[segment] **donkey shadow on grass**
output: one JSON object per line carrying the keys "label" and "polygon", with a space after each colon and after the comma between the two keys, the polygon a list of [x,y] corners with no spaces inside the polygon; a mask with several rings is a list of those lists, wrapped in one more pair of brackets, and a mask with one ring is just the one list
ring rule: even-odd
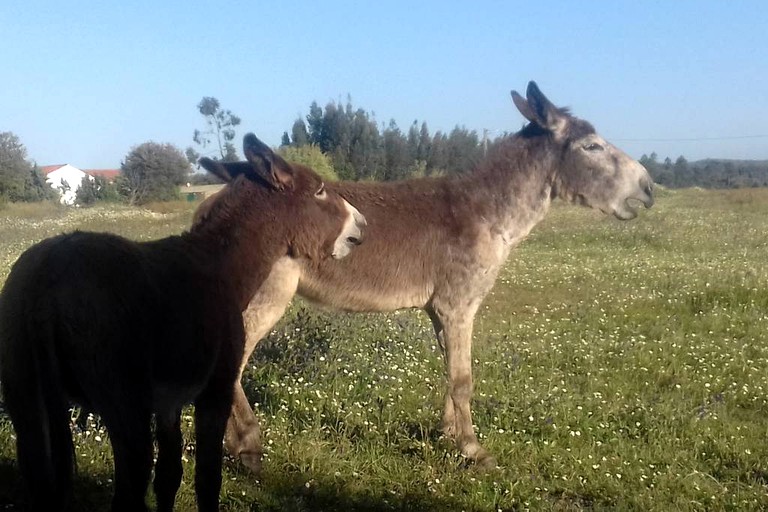
{"label": "donkey shadow on grass", "polygon": [[[283,472],[275,478],[270,478],[267,471],[262,484],[260,503],[247,510],[259,510],[260,512],[325,511],[335,510],[349,512],[382,512],[405,511],[411,512],[454,511],[464,510],[470,512],[476,511],[455,497],[445,496],[438,496],[428,490],[425,486],[418,490],[408,491],[401,495],[392,495],[385,489],[378,492],[373,490],[365,491],[354,491],[344,488],[345,481],[329,481],[327,476],[304,471],[287,474]],[[247,472],[242,473],[247,478]]]}
{"label": "donkey shadow on grass", "polygon": [[[111,472],[105,471],[103,473],[86,475],[81,471],[74,479],[73,484],[75,496],[72,510],[110,511],[114,484],[108,481],[113,478]],[[19,512],[28,510],[25,494],[17,464],[13,458],[0,456],[0,512]]]}
{"label": "donkey shadow on grass", "polygon": [[[356,492],[345,488],[345,481],[337,479],[329,480],[329,476],[320,472],[297,468],[291,469],[287,461],[272,460],[259,485],[259,495],[256,501],[232,495],[222,495],[221,510],[234,511],[299,511],[342,510],[346,512],[367,511],[372,512],[454,510],[472,510],[455,498],[436,496],[425,489],[400,495],[390,495],[385,488],[380,493],[368,492]],[[111,470],[107,467],[97,473],[86,473],[81,467],[73,479],[74,495],[73,510],[105,512],[110,510],[114,484]],[[28,510],[18,466],[13,458],[0,455],[0,512],[22,512]],[[399,423],[394,427],[408,432],[415,440],[436,443],[441,432],[436,427],[425,430],[422,425],[415,423],[403,424]],[[248,470],[235,461],[226,461],[225,465],[227,476],[243,479],[254,478]],[[3,414],[0,401],[0,421],[8,421],[7,416]],[[418,457],[418,453],[409,453],[404,448],[403,455]],[[273,474],[269,468],[284,468]]]}
{"label": "donkey shadow on grass", "polygon": [[[344,482],[335,485],[324,480],[325,475],[298,470],[287,475],[283,472],[271,478],[267,474],[260,485],[259,501],[253,502],[232,496],[222,496],[221,510],[236,511],[247,511],[258,510],[262,512],[283,511],[343,510],[347,512],[365,511],[372,512],[454,510],[469,510],[454,498],[435,496],[425,489],[416,493],[410,493],[400,496],[355,492],[340,488]],[[86,475],[81,472],[74,478],[75,501],[72,509],[95,512],[110,511],[113,483],[107,483],[112,475],[106,471],[102,474]],[[20,474],[14,460],[6,457],[0,457],[0,512],[21,512],[27,510]],[[233,462],[226,464],[228,470],[238,477],[248,478],[253,476],[238,464]]]}

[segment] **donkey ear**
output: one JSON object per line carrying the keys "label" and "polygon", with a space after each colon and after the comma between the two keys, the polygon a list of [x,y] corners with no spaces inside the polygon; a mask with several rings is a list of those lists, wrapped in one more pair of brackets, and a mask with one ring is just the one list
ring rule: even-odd
{"label": "donkey ear", "polygon": [[293,168],[281,157],[273,152],[271,148],[261,141],[252,133],[248,133],[244,138],[243,145],[246,158],[258,175],[276,189],[293,188],[294,174]]}
{"label": "donkey ear", "polygon": [[245,177],[253,176],[253,168],[248,162],[219,162],[206,157],[204,157],[199,160],[199,164],[210,173],[218,177],[227,184],[232,181],[238,176],[242,174],[247,176]]}
{"label": "donkey ear", "polygon": [[550,102],[546,96],[541,91],[534,81],[530,81],[526,90],[527,102],[534,113],[537,119],[536,123],[542,127],[552,132],[556,135],[560,135],[563,131],[566,123],[566,118],[556,106]]}
{"label": "donkey ear", "polygon": [[513,90],[511,93],[515,106],[517,107],[519,111],[529,122],[539,123],[534,112],[531,108],[526,99],[523,98],[520,94]]}

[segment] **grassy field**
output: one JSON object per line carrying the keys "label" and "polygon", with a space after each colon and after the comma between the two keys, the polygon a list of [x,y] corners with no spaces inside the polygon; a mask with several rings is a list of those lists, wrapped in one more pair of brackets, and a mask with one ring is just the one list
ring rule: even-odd
{"label": "grassy field", "polygon": [[[481,441],[498,456],[501,469],[485,473],[474,470],[436,430],[442,404],[442,365],[426,315],[412,310],[383,315],[349,315],[320,312],[298,301],[258,350],[246,375],[246,389],[263,423],[267,450],[264,473],[257,479],[232,460],[226,461],[221,510],[307,511],[686,510],[765,510],[768,504],[768,190],[660,191],[656,207],[626,224],[588,210],[559,204],[511,257],[477,317],[475,337],[475,421]],[[175,203],[150,210],[29,208],[10,205],[0,212],[0,283],[18,254],[35,241],[70,229],[110,230],[139,240],[180,232],[192,216],[187,205]],[[96,418],[88,418],[86,428],[74,427],[79,474],[76,492],[81,510],[107,510],[111,493],[112,459],[107,436]],[[0,412],[0,510],[16,510],[19,497],[11,424]],[[190,418],[187,414],[185,476],[177,502],[179,510],[194,510],[194,445]]]}

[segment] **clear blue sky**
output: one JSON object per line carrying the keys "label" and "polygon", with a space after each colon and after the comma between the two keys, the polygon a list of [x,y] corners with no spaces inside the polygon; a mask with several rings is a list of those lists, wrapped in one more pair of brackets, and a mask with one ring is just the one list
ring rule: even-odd
{"label": "clear blue sky", "polygon": [[351,96],[354,106],[374,112],[379,123],[393,119],[405,130],[414,120],[427,121],[430,131],[449,130],[457,124],[479,131],[517,131],[523,122],[510,100],[509,89],[523,90],[531,79],[557,104],[592,122],[601,134],[637,158],[652,151],[674,158],[681,154],[692,160],[709,157],[768,159],[768,1],[515,1],[303,2],[212,2],[140,0],[126,2],[29,0],[20,2],[4,1],[0,7],[0,131],[16,132],[37,164],[69,163],[82,168],[116,168],[132,146],[151,140],[189,147],[193,130],[205,126],[195,107],[203,96],[213,96],[243,119],[237,142],[249,130],[270,144],[277,145],[281,136],[315,99],[321,105]]}

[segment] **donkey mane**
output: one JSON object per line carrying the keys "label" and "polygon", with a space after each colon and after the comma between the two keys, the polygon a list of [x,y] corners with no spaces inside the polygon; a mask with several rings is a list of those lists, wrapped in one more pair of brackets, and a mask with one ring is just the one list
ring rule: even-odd
{"label": "donkey mane", "polygon": [[258,209],[260,203],[256,196],[262,195],[266,192],[261,186],[255,187],[251,190],[247,190],[247,180],[243,175],[239,175],[230,183],[211,197],[207,202],[207,208],[195,210],[195,221],[187,233],[208,233],[212,231],[219,231],[221,225],[231,222],[236,219],[244,204],[247,204],[249,209],[254,210]]}

